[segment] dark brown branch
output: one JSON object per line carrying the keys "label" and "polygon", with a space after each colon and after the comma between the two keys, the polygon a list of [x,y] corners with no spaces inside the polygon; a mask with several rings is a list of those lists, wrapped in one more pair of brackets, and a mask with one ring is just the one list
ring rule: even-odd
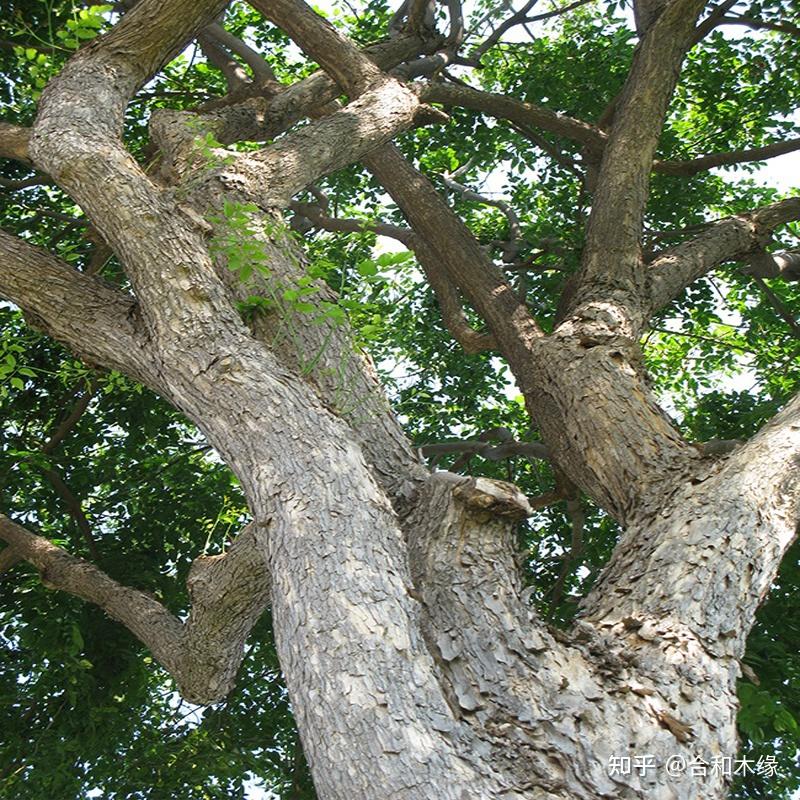
{"label": "dark brown branch", "polygon": [[664,174],[678,176],[691,176],[703,171],[716,167],[766,160],[781,155],[800,150],[800,137],[751,149],[711,154],[698,158],[685,161],[656,161],[653,166],[654,171]]}
{"label": "dark brown branch", "polygon": [[418,236],[414,236],[412,243],[418,262],[437,300],[442,320],[449,332],[468,355],[497,349],[496,339],[490,333],[474,330],[465,313],[461,298],[455,284],[439,263],[439,255]]}
{"label": "dark brown branch", "polygon": [[414,234],[410,229],[377,221],[334,217],[327,215],[319,205],[299,202],[294,202],[289,206],[296,214],[309,221],[314,227],[331,232],[358,233],[365,231],[371,231],[378,235],[392,238],[406,245],[409,249],[413,249]]}
{"label": "dark brown branch", "polygon": [[64,503],[66,509],[75,522],[93,559],[98,563],[101,559],[101,555],[89,521],[84,512],[80,501],[56,470],[49,468],[41,471],[44,476]]}
{"label": "dark brown branch", "polygon": [[503,260],[507,263],[513,263],[516,258],[519,248],[519,242],[521,235],[521,231],[519,219],[509,204],[502,200],[488,197],[468,188],[455,180],[455,174],[443,173],[442,179],[447,187],[461,195],[463,199],[491,206],[499,209],[507,219],[509,231],[507,239],[503,244]]}
{"label": "dark brown branch", "polygon": [[39,175],[17,180],[0,177],[0,188],[11,190],[17,190],[45,185],[51,185],[52,181],[45,176]]}
{"label": "dark brown branch", "polygon": [[742,25],[754,30],[768,30],[786,33],[796,37],[800,36],[800,27],[787,22],[773,22],[759,19],[747,16],[736,15],[723,17],[720,23],[726,25]]}
{"label": "dark brown branch", "polygon": [[500,119],[506,119],[523,126],[530,126],[543,129],[564,137],[580,142],[596,152],[601,152],[607,137],[595,127],[587,123],[536,105],[501,95],[482,91],[468,86],[439,82],[434,82],[425,86],[420,94],[423,101],[472,109]]}
{"label": "dark brown branch", "polygon": [[753,279],[767,298],[769,302],[778,314],[788,325],[794,337],[800,338],[800,325],[792,313],[776,294],[772,290],[761,277],[753,275]]}
{"label": "dark brown branch", "polygon": [[496,349],[494,338],[485,333],[474,330],[467,319],[461,300],[453,283],[447,279],[436,262],[437,257],[410,229],[379,222],[373,222],[354,219],[340,219],[325,215],[318,206],[307,204],[293,203],[292,208],[316,227],[333,232],[360,232],[364,230],[373,230],[376,234],[387,236],[400,241],[413,251],[437,299],[444,324],[455,340],[461,345],[465,352],[471,354]]}
{"label": "dark brown branch", "polygon": [[41,452],[46,455],[52,453],[68,435],[72,430],[85,412],[96,393],[97,389],[97,384],[92,381],[80,396],[70,411],[61,421],[41,448]]}
{"label": "dark brown branch", "polygon": [[528,21],[527,14],[534,5],[536,4],[537,0],[528,0],[521,8],[497,26],[488,37],[471,51],[470,58],[477,61],[490,49],[495,45],[510,28]]}
{"label": "dark brown branch", "polygon": [[713,8],[704,20],[696,28],[693,40],[693,44],[697,44],[719,25],[721,20],[724,16],[740,0],[725,0]]}

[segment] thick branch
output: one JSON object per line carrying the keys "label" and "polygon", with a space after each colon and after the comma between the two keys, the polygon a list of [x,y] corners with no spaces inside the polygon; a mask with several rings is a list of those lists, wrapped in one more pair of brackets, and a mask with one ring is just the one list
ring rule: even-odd
{"label": "thick branch", "polygon": [[746,444],[731,454],[719,469],[706,469],[693,480],[679,485],[664,511],[634,523],[620,542],[608,567],[583,604],[587,618],[624,631],[626,617],[654,626],[678,623],[702,640],[704,646],[714,655],[741,658],[756,610],[772,584],[783,555],[795,537],[800,514],[800,481],[796,480],[800,446],[800,395]]}
{"label": "thick branch", "polygon": [[193,605],[188,621],[184,625],[149,593],[121,585],[91,563],[71,555],[45,538],[30,532],[0,514],[0,537],[8,546],[0,555],[10,562],[10,556],[28,561],[41,572],[42,582],[50,588],[65,591],[97,605],[128,628],[151,652],[176,680],[183,696],[190,701],[207,704],[223,699],[231,689],[244,652],[244,641],[267,604],[269,592],[269,580],[264,553],[266,549],[263,530],[252,524],[241,533],[225,555],[197,558],[186,580]]}
{"label": "thick branch", "polygon": [[243,174],[248,182],[244,190],[263,207],[287,207],[294,195],[323,176],[346,166],[389,141],[398,133],[416,124],[434,121],[436,112],[421,106],[416,94],[393,80],[385,80],[335,113],[288,135],[263,151],[238,157],[234,169],[233,181],[237,182],[238,174]]}
{"label": "thick branch", "polygon": [[28,145],[31,133],[31,129],[3,122],[0,122],[0,158],[10,158],[28,164],[32,163],[28,150]]}
{"label": "thick branch", "polygon": [[674,248],[659,256],[650,265],[648,271],[648,301],[645,312],[648,317],[669,303],[697,279],[726,260],[745,257],[764,246],[772,231],[780,225],[800,218],[800,197],[785,200],[756,210],[748,214],[734,216],[719,221],[691,240]]}
{"label": "thick branch", "polygon": [[497,445],[480,440],[461,440],[463,441],[447,442],[423,445],[420,448],[424,456],[430,458],[455,453],[477,455],[488,460],[496,461],[515,456],[520,456],[533,460],[549,460],[549,453],[545,445],[539,442],[529,442],[507,441]]}
{"label": "thick branch", "polygon": [[382,78],[380,69],[344,36],[322,17],[316,13],[302,0],[250,0],[251,4],[295,41],[301,49],[315,61],[342,87],[354,96],[363,93],[371,83],[379,82]]}
{"label": "thick branch", "polygon": [[[275,94],[272,88],[258,96],[251,97],[241,102],[231,104],[225,101],[221,108],[218,101],[200,109],[204,127],[213,132],[217,139],[225,144],[243,140],[263,141],[274,137],[286,130],[303,118],[316,115],[341,94],[341,90],[325,71],[319,71]],[[382,69],[389,69],[420,52],[428,52],[436,48],[442,40],[435,36],[425,40],[413,35],[396,37],[365,48],[363,53]]]}
{"label": "thick branch", "polygon": [[[640,300],[642,277],[640,247],[643,216],[649,189],[649,176],[668,105],[678,78],[680,66],[694,30],[694,22],[704,5],[703,0],[673,0],[651,26],[635,54],[630,73],[617,105],[612,131],[601,162],[594,201],[588,226],[579,287],[574,305],[614,297],[629,312]],[[621,323],[632,334],[639,320]]]}
{"label": "thick branch", "polygon": [[147,373],[147,351],[144,338],[135,326],[136,307],[132,298],[95,279],[78,272],[50,253],[4,231],[0,231],[0,295],[19,306],[32,324],[62,343],[89,363],[119,370],[138,378]]}

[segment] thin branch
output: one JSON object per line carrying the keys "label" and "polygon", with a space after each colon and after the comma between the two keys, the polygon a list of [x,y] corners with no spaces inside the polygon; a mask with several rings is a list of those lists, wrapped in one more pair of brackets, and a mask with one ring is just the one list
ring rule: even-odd
{"label": "thin branch", "polygon": [[497,349],[493,337],[484,332],[474,330],[467,319],[461,300],[455,287],[444,275],[436,262],[437,256],[410,229],[379,222],[335,218],[325,215],[319,207],[309,204],[293,203],[291,207],[299,214],[315,226],[333,232],[360,232],[364,230],[372,230],[377,234],[391,237],[403,243],[415,253],[417,260],[437,299],[443,322],[453,337],[462,347],[466,353],[471,354]]}
{"label": "thin branch", "polygon": [[509,29],[528,20],[526,15],[530,10],[536,4],[537,0],[529,0],[521,8],[495,28],[490,35],[470,52],[470,58],[477,61],[490,49],[496,44]]}
{"label": "thin branch", "polygon": [[508,224],[508,236],[503,245],[503,261],[507,263],[514,263],[519,250],[521,234],[521,228],[519,219],[509,204],[502,200],[488,197],[466,187],[454,179],[455,173],[451,175],[446,172],[442,174],[443,181],[448,188],[460,194],[464,200],[471,201],[498,208],[506,217]]}
{"label": "thin branch", "polygon": [[752,278],[762,291],[772,306],[782,319],[786,322],[795,338],[800,338],[800,324],[788,308],[766,283],[763,278],[753,275]]}
{"label": "thin branch", "polygon": [[50,468],[41,470],[44,476],[64,503],[67,510],[74,520],[82,536],[93,559],[98,563],[101,559],[101,555],[89,521],[84,512],[80,501],[56,470]]}
{"label": "thin branch", "polygon": [[739,0],[724,0],[720,4],[713,8],[707,16],[696,28],[692,44],[696,44],[703,39],[719,25],[721,20],[728,11],[736,5]]}
{"label": "thin branch", "polygon": [[472,109],[500,119],[507,119],[520,125],[544,129],[561,136],[580,142],[596,152],[602,152],[607,136],[596,127],[580,120],[553,111],[549,109],[502,95],[486,92],[464,85],[456,85],[440,82],[433,82],[422,88],[421,99],[427,102],[441,103],[446,106],[455,106]]}
{"label": "thin branch", "polygon": [[800,37],[800,27],[787,22],[774,22],[741,15],[723,17],[720,24],[727,25],[742,25],[754,30],[768,30],[786,33],[792,36]]}
{"label": "thin branch", "polygon": [[51,454],[69,434],[84,414],[95,395],[97,390],[97,382],[91,381],[70,411],[61,421],[45,442],[41,448],[41,452],[46,455]]}
{"label": "thin branch", "polygon": [[52,185],[53,182],[46,176],[39,175],[17,180],[0,177],[0,187],[10,190],[18,190],[37,186]]}
{"label": "thin branch", "polygon": [[686,161],[654,161],[653,171],[664,174],[678,176],[691,176],[703,171],[716,167],[764,160],[800,150],[800,136],[788,140],[750,149],[711,154]]}
{"label": "thin branch", "polygon": [[365,231],[371,231],[378,235],[392,238],[406,245],[409,249],[413,249],[414,234],[410,229],[378,221],[334,217],[325,214],[321,206],[307,203],[293,202],[290,207],[295,213],[308,220],[315,227],[331,232],[359,233]]}

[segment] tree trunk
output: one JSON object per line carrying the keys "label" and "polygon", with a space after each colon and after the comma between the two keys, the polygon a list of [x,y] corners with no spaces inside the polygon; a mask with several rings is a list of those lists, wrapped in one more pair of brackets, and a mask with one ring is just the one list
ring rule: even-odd
{"label": "tree trunk", "polygon": [[[41,570],[48,583],[98,603],[143,639],[190,699],[213,703],[230,691],[248,632],[269,601],[277,646],[303,745],[320,800],[447,799],[723,798],[736,749],[735,686],[747,632],[797,526],[799,491],[791,477],[800,443],[800,401],[796,400],[750,442],[724,458],[709,457],[683,439],[647,392],[637,342],[650,291],[637,243],[659,125],[654,120],[637,160],[614,172],[627,147],[624,124],[612,132],[600,174],[612,196],[618,183],[635,187],[620,241],[609,239],[611,197],[594,219],[577,298],[556,332],[547,338],[472,240],[456,248],[465,232],[387,141],[426,114],[415,92],[379,72],[377,79],[353,54],[333,76],[345,85],[352,69],[351,104],[258,152],[197,159],[195,135],[181,114],[154,115],[151,129],[164,157],[159,179],[148,178],[122,146],[118,134],[128,97],[179,46],[218,14],[221,2],[175,0],[165,14],[156,2],[142,0],[100,44],[80,51],[45,92],[30,144],[30,157],[80,204],[125,266],[134,294],[128,297],[78,274],[21,240],[1,236],[9,268],[1,288],[48,332],[97,363],[123,370],[164,396],[197,425],[240,481],[254,521],[225,556],[196,561],[189,580],[194,610],[183,625],[151,598],[116,585],[105,575],[2,518],[1,537]],[[626,528],[621,542],[570,632],[551,630],[531,609],[520,588],[513,529],[532,509],[510,484],[424,470],[390,410],[367,359],[354,349],[346,325],[308,325],[283,297],[306,273],[302,254],[284,232],[282,209],[310,180],[362,157],[395,197],[426,246],[485,319],[515,374],[555,465]],[[651,16],[632,80],[616,114],[637,103],[643,72],[667,59],[666,78],[650,92],[651,112],[663,116],[699,6],[697,1],[672,3]],[[225,204],[246,212],[246,234],[270,269],[246,287],[233,277],[215,243],[226,236]],[[247,326],[235,304],[255,292],[275,303]],[[336,298],[321,285],[313,300],[320,312]],[[320,64],[336,43],[321,37]],[[300,32],[313,46],[314,22]],[[40,291],[55,280],[57,298]],[[220,119],[199,120],[214,131]]]}

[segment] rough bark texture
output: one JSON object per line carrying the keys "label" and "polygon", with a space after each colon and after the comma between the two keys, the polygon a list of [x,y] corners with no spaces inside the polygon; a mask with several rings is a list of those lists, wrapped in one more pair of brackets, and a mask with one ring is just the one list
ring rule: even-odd
{"label": "rough bark texture", "polygon": [[[194,421],[240,480],[254,519],[224,556],[197,559],[188,578],[193,611],[183,624],[147,595],[119,584],[44,539],[0,516],[1,566],[23,558],[36,565],[49,585],[95,602],[133,631],[174,676],[185,696],[202,703],[220,700],[233,684],[245,639],[267,602],[271,602],[278,652],[320,799],[430,799],[721,798],[724,777],[610,775],[609,757],[648,752],[661,764],[672,754],[711,761],[735,753],[735,684],[746,633],[797,527],[800,420],[797,399],[753,440],[719,460],[686,443],[649,394],[636,341],[649,316],[717,264],[761,248],[773,227],[800,216],[796,199],[723,221],[644,266],[640,250],[642,219],[658,136],[702,3],[696,0],[636,4],[641,41],[609,131],[535,107],[462,87],[433,84],[413,89],[382,71],[436,51],[443,37],[422,35],[424,4],[409,4],[405,33],[363,53],[300,2],[255,3],[327,71],[282,88],[264,71],[252,96],[189,114],[156,113],[150,127],[163,155],[157,178],[145,174],[119,140],[125,107],[133,93],[171,56],[216,18],[224,4],[207,0],[141,0],[109,34],[79,51],[44,93],[33,133],[5,125],[1,155],[31,161],[73,197],[124,265],[133,294],[122,294],[7,233],[0,234],[0,294],[20,305],[33,323],[92,363],[120,370],[156,390]],[[528,608],[515,563],[513,526],[531,507],[513,486],[423,470],[392,414],[367,359],[354,351],[346,326],[304,324],[285,303],[245,325],[235,303],[254,292],[270,298],[305,275],[304,255],[285,234],[282,214],[295,194],[327,172],[361,159],[396,201],[412,228],[408,233],[454,334],[468,348],[496,347],[511,366],[545,444],[528,452],[553,463],[625,528],[624,537],[570,633],[554,633]],[[602,157],[577,292],[556,330],[548,336],[431,184],[388,141],[409,126],[443,119],[426,111],[419,99],[481,110],[576,139]],[[255,203],[250,220],[271,271],[246,288],[237,282],[212,244],[221,224],[207,220],[226,203]],[[211,131],[220,141],[267,140],[306,116],[323,117],[252,153],[219,152],[225,163],[198,163],[194,137]],[[488,330],[479,334],[466,324],[461,297],[475,308]],[[342,108],[330,104],[343,90],[350,99]],[[335,299],[321,286],[316,304]]]}

